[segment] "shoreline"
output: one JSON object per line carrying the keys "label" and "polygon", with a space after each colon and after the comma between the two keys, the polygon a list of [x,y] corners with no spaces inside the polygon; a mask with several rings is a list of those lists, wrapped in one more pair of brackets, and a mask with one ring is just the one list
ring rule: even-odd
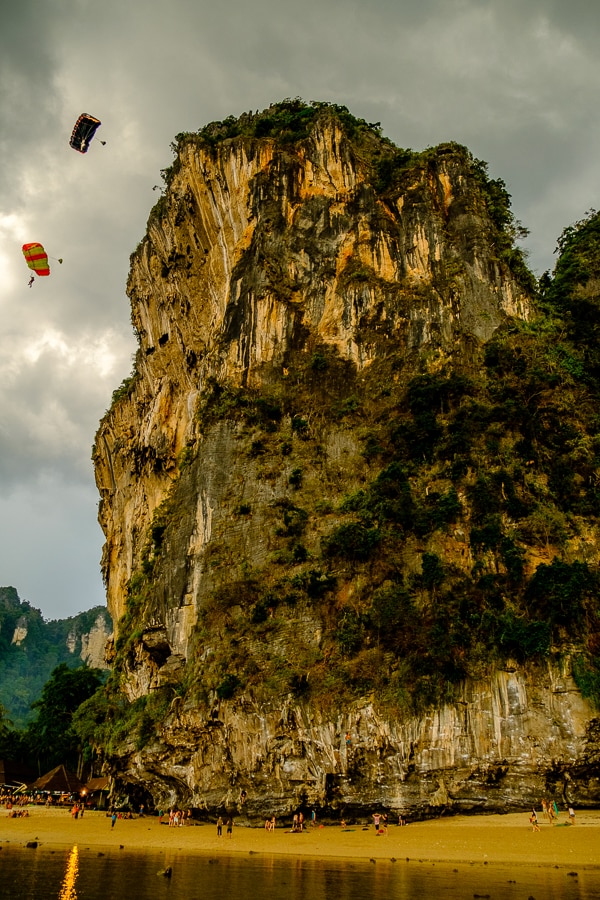
{"label": "shoreline", "polygon": [[158,822],[158,816],[143,816],[130,820],[118,819],[113,828],[105,811],[86,811],[83,818],[73,819],[68,809],[28,807],[29,817],[12,819],[4,810],[0,811],[0,849],[26,846],[33,842],[43,850],[69,849],[76,844],[80,850],[148,852],[193,855],[251,855],[258,858],[276,856],[348,860],[487,865],[574,867],[600,871],[600,810],[587,810],[577,814],[575,826],[567,825],[564,813],[556,826],[548,824],[539,816],[540,832],[533,832],[529,823],[529,810],[519,813],[465,816],[429,820],[404,826],[390,825],[387,834],[376,834],[374,826],[352,825],[344,829],[335,825],[309,827],[301,833],[294,833],[282,826],[269,833],[262,828],[235,824],[232,836],[217,837],[215,823],[196,823],[175,828]]}

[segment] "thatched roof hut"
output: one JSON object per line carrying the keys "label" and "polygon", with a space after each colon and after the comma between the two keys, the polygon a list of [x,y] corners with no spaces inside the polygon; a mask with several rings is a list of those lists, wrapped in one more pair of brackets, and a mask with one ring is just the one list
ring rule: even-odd
{"label": "thatched roof hut", "polygon": [[106,803],[110,787],[110,782],[108,777],[96,777],[91,779],[83,786],[82,793],[83,796],[88,798],[90,802],[100,808],[104,808]]}
{"label": "thatched roof hut", "polygon": [[79,794],[83,786],[78,777],[74,774],[67,771],[64,765],[59,765],[49,772],[39,778],[31,785],[32,789],[53,793],[74,794]]}

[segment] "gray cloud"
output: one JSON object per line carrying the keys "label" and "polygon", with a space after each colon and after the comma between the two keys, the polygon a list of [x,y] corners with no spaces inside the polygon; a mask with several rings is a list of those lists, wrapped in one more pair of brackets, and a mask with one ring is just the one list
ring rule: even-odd
{"label": "gray cloud", "polygon": [[[103,596],[98,564],[101,548],[90,454],[97,424],[120,381],[129,373],[135,347],[125,289],[130,254],[143,235],[161,170],[171,163],[170,143],[177,133],[290,96],[344,103],[354,114],[382,124],[383,132],[399,145],[417,149],[454,139],[488,162],[491,175],[505,179],[518,218],[532,231],[526,242],[537,274],[553,266],[555,242],[562,229],[595,205],[600,191],[599,130],[593,111],[600,79],[596,48],[600,13],[586,0],[527,0],[373,0],[368,4],[338,0],[308,0],[300,6],[290,0],[221,0],[155,0],[93,3],[89,0],[22,0],[4,12],[0,40],[0,271],[0,519],[4,526],[0,552],[0,584],[11,583],[47,616],[66,615],[87,607]],[[19,247],[28,240],[40,240],[63,265],[53,262],[51,276],[27,288],[28,273]],[[105,148],[95,141],[85,157],[67,147],[72,125],[82,111],[100,117]]]}

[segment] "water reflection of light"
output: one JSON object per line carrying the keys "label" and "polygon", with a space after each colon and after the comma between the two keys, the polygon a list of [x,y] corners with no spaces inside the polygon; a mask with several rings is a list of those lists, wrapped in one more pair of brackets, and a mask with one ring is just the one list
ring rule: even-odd
{"label": "water reflection of light", "polygon": [[64,878],[59,896],[59,900],[77,900],[77,895],[75,886],[78,873],[78,849],[75,844],[70,853]]}

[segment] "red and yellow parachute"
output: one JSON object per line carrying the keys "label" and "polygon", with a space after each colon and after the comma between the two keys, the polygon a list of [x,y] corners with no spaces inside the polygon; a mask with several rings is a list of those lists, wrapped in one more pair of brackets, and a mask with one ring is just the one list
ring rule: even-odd
{"label": "red and yellow parachute", "polygon": [[50,275],[50,270],[48,258],[43,246],[40,243],[32,242],[23,245],[22,250],[27,263],[34,273],[40,276],[46,276]]}
{"label": "red and yellow parachute", "polygon": [[[28,266],[37,276],[46,276],[50,275],[49,258],[42,244],[38,242],[32,242],[22,245],[22,251]],[[60,263],[64,262],[61,258],[56,260]]]}

